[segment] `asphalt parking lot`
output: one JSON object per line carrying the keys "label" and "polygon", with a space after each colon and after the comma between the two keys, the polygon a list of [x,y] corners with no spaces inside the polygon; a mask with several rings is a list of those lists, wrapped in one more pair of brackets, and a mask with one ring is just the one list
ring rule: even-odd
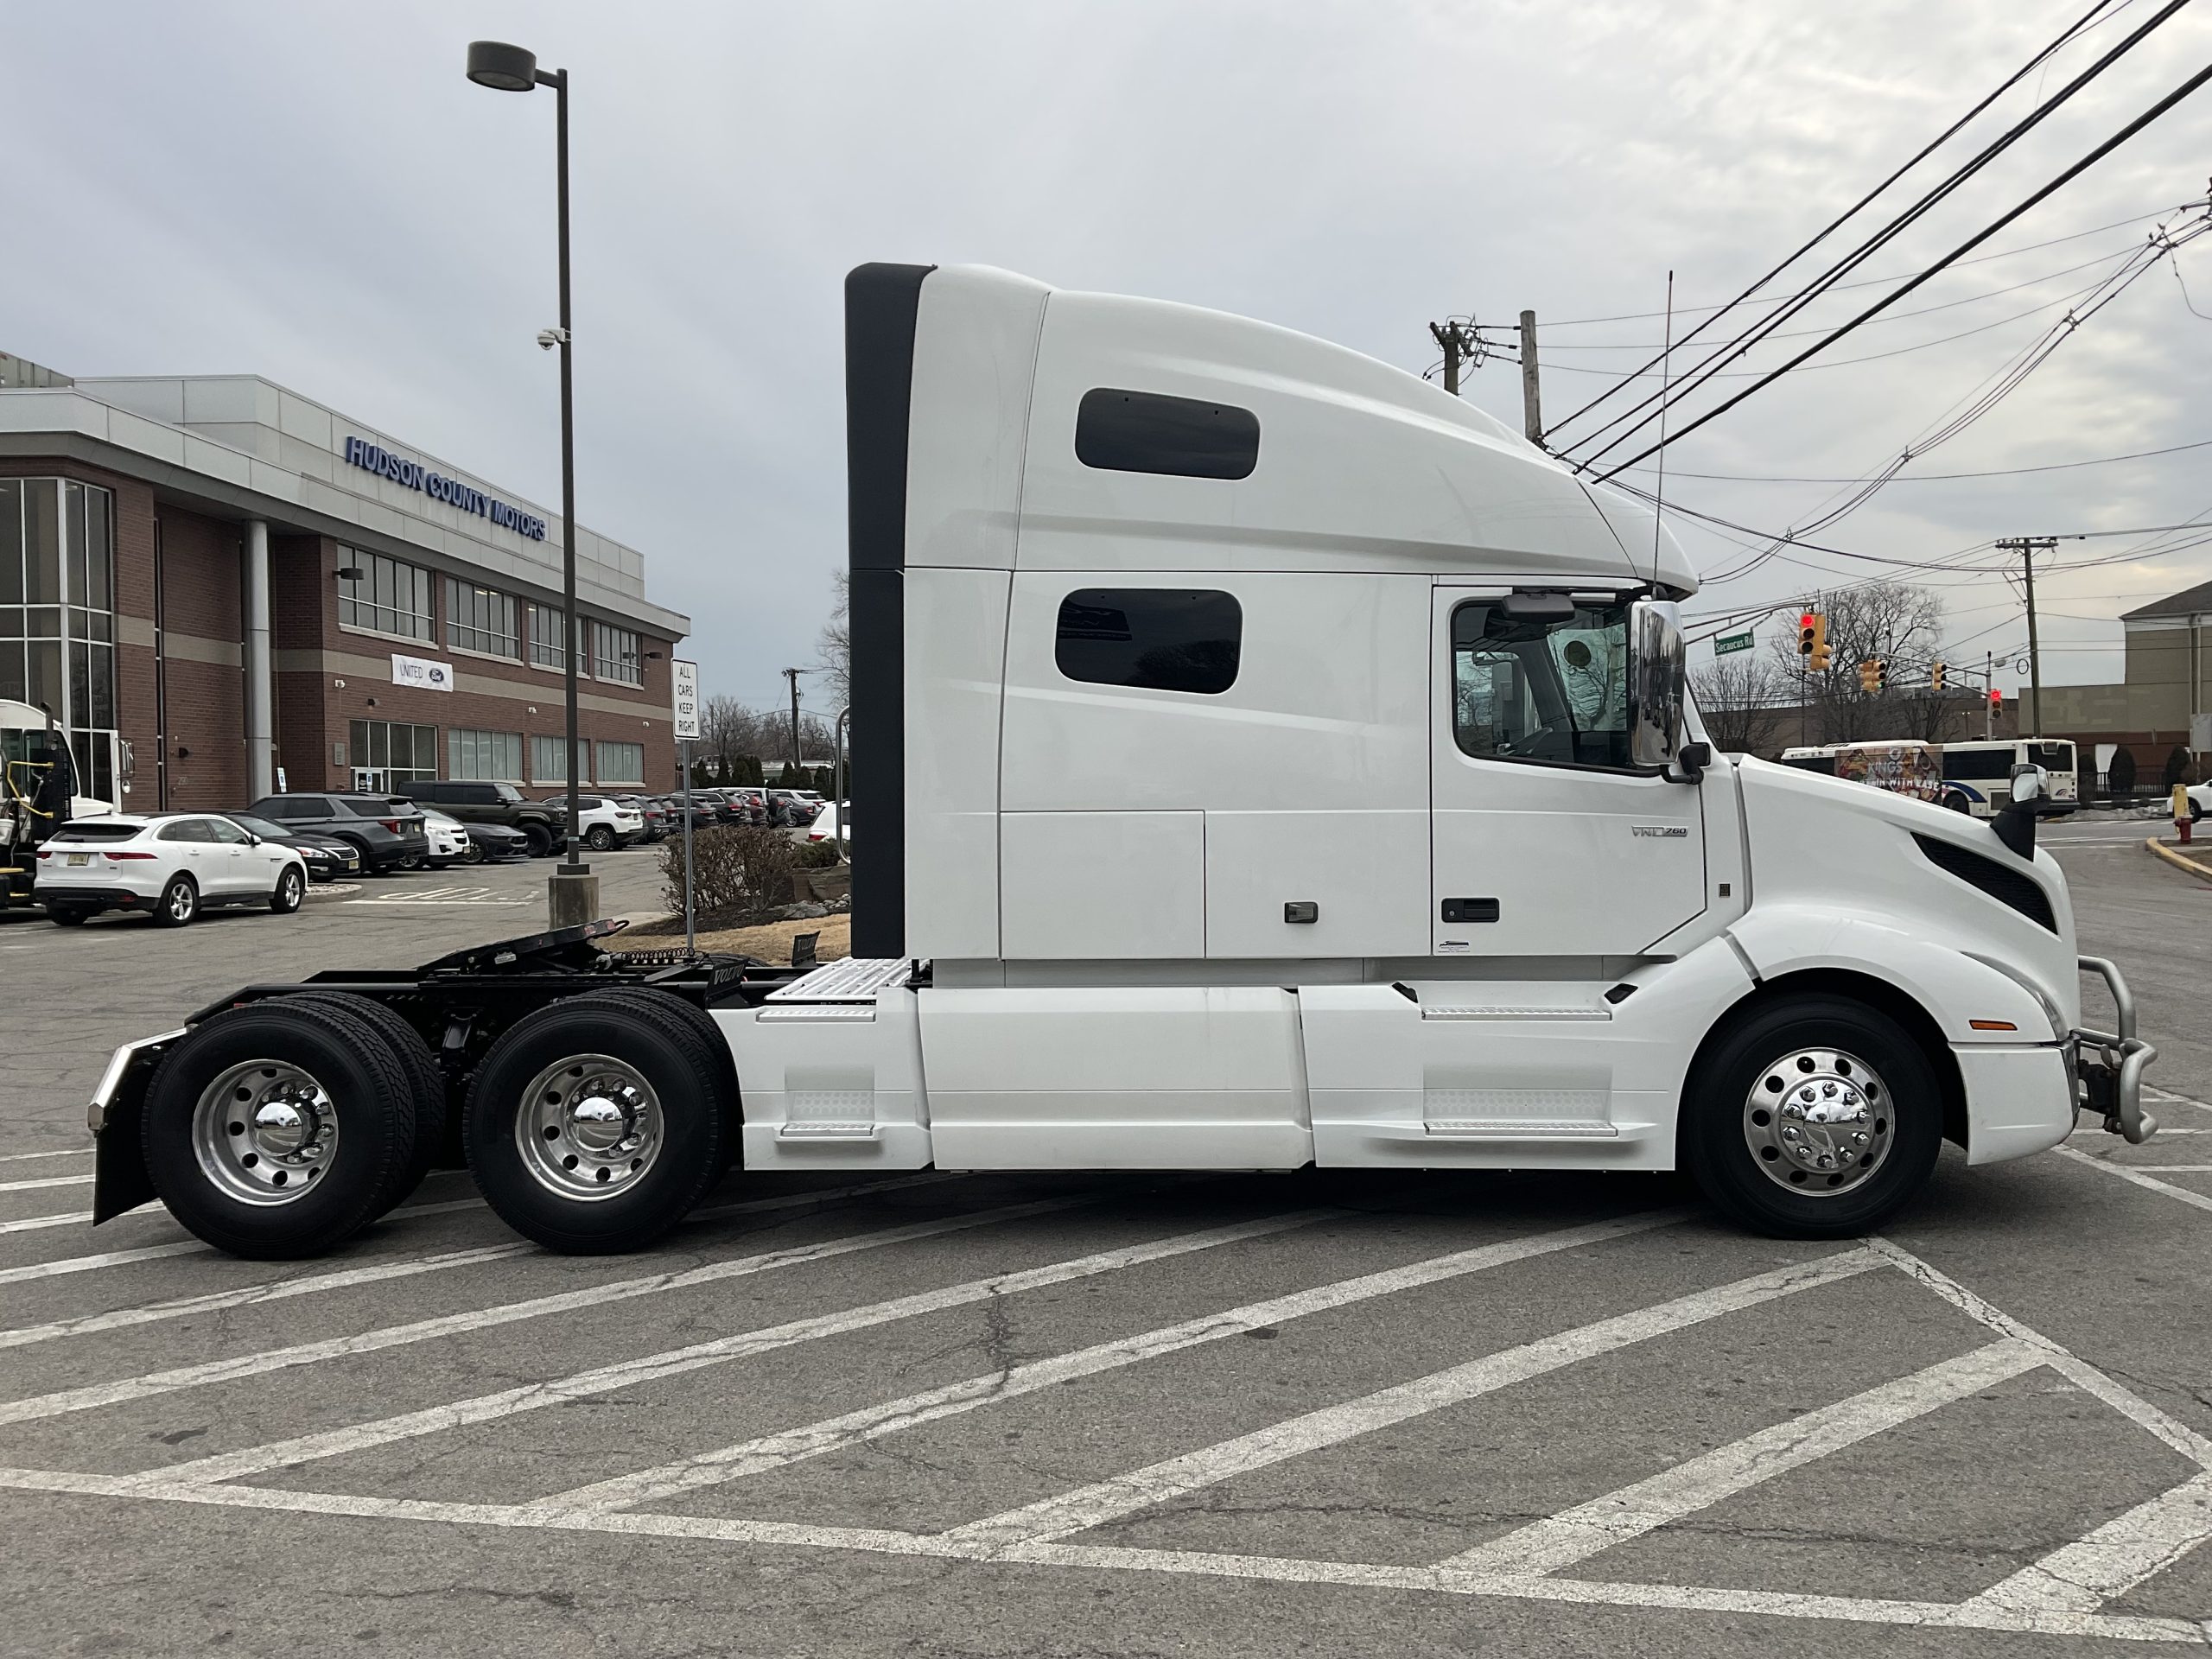
{"label": "asphalt parking lot", "polygon": [[[1973,1172],[1948,1153],[1930,1192],[1878,1241],[1785,1245],[1729,1231],[1673,1179],[1316,1173],[1282,1176],[734,1178],[664,1247],[638,1259],[566,1260],[522,1245],[446,1173],[337,1256],[302,1264],[238,1263],[207,1252],[156,1210],[87,1229],[81,1104],[112,1041],[162,1026],[238,982],[353,963],[404,963],[536,923],[545,865],[401,879],[364,895],[482,885],[528,903],[311,904],[300,918],[215,918],[177,934],[129,925],[0,926],[15,1065],[0,1096],[0,1498],[4,1653],[528,1652],[533,1655],[2060,1654],[2183,1651],[2211,1643],[2212,1425],[2212,890],[2142,852],[2143,826],[2083,821],[2046,832],[2073,880],[2083,949],[2117,957],[2136,988],[2166,1132],[2136,1149],[2086,1127],[2062,1152]],[[654,908],[649,855],[607,860],[608,908]]]}

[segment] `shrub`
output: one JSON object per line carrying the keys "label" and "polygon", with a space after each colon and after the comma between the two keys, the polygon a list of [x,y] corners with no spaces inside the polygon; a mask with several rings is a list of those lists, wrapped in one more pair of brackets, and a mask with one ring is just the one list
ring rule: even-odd
{"label": "shrub", "polygon": [[794,848],[797,867],[804,869],[830,868],[841,861],[835,840],[825,839],[822,841],[798,843]]}
{"label": "shrub", "polygon": [[[783,832],[766,826],[722,826],[695,831],[694,899],[698,913],[744,922],[791,902],[797,849]],[[661,844],[659,857],[664,882],[663,900],[672,910],[681,912],[684,895],[684,839],[673,836]]]}

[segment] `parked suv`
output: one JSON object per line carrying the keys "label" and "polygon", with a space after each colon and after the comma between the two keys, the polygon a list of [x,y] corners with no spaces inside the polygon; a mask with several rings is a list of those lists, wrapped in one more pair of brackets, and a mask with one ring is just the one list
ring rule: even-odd
{"label": "parked suv", "polygon": [[819,799],[810,802],[796,791],[782,788],[772,788],[766,791],[770,823],[779,827],[802,828],[810,823],[820,809]]}
{"label": "parked suv", "polygon": [[564,812],[551,806],[529,801],[512,783],[448,780],[419,780],[399,785],[397,792],[416,802],[436,809],[465,825],[495,824],[515,830],[525,836],[531,856],[543,856],[561,850],[565,828]]}
{"label": "parked suv", "polygon": [[245,809],[251,816],[270,819],[290,830],[310,830],[346,842],[360,855],[363,871],[377,874],[422,864],[429,859],[429,849],[423,812],[410,800],[382,795],[285,793],[264,798]]}
{"label": "parked suv", "polygon": [[[579,830],[584,842],[595,851],[604,852],[620,847],[626,847],[645,838],[644,814],[636,807],[624,804],[613,798],[591,792],[579,795]],[[565,825],[566,794],[549,798],[546,804],[562,810]]]}

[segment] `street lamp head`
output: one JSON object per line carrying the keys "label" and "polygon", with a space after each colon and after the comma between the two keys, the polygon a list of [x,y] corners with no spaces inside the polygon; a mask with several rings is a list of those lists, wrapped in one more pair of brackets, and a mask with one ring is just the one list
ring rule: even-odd
{"label": "street lamp head", "polygon": [[467,73],[469,80],[490,89],[510,92],[530,92],[539,83],[534,54],[518,46],[499,41],[480,41],[471,42],[467,48]]}

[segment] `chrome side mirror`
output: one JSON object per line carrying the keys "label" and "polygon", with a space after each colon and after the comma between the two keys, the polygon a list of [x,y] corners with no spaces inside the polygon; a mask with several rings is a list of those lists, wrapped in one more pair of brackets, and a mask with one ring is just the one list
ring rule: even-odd
{"label": "chrome side mirror", "polygon": [[1669,601],[1640,600],[1630,607],[1631,676],[1630,721],[1631,763],[1639,767],[1663,769],[1676,761],[1685,731],[1686,649],[1677,604]]}
{"label": "chrome side mirror", "polygon": [[2043,799],[2048,793],[2048,775],[2044,768],[2033,763],[2022,763],[2012,767],[2010,775],[2011,798],[2014,802],[2026,804]]}

